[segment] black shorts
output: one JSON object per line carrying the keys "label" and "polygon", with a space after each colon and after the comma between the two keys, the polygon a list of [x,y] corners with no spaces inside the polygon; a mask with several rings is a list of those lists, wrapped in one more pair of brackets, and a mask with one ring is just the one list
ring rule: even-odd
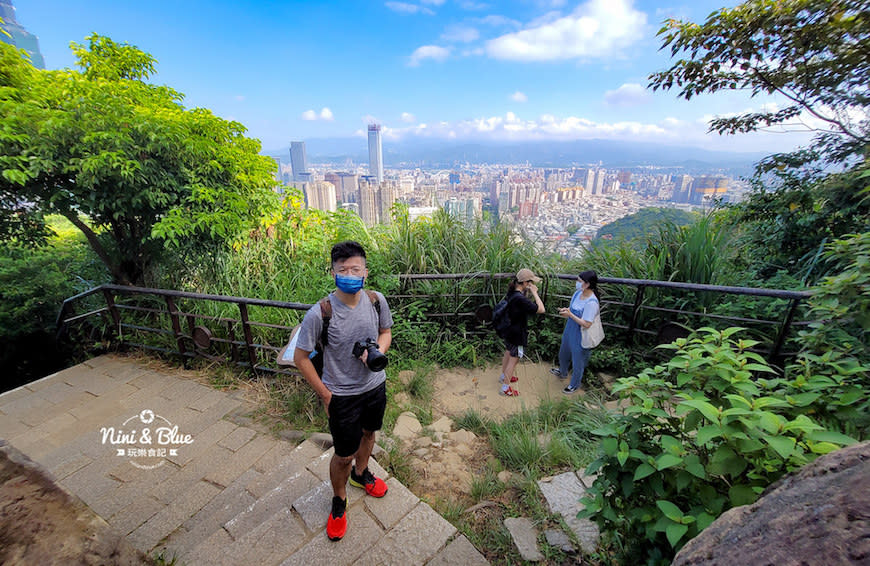
{"label": "black shorts", "polygon": [[346,396],[333,395],[329,405],[329,427],[332,435],[336,455],[342,457],[352,456],[357,452],[363,435],[363,431],[376,431],[381,429],[386,406],[386,382],[362,394]]}
{"label": "black shorts", "polygon": [[509,353],[511,357],[518,358],[524,357],[524,347],[521,345],[516,345],[505,339],[504,342],[505,350]]}

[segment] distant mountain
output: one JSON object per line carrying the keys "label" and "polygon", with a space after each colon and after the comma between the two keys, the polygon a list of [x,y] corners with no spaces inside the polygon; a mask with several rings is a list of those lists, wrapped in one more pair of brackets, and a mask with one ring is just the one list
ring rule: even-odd
{"label": "distant mountain", "polygon": [[[559,167],[582,166],[600,163],[606,168],[624,168],[651,165],[666,167],[682,167],[688,170],[716,168],[747,171],[767,154],[714,151],[693,147],[607,140],[577,140],[561,142],[554,141],[510,143],[453,143],[442,141],[384,142],[384,162],[386,167],[417,166],[428,168],[454,168],[465,163],[516,164],[528,163],[536,167]],[[357,163],[366,163],[368,159],[367,140],[363,138],[321,138],[305,140],[308,159],[312,162],[341,162],[349,159]],[[267,152],[277,156],[288,154],[290,150]]]}

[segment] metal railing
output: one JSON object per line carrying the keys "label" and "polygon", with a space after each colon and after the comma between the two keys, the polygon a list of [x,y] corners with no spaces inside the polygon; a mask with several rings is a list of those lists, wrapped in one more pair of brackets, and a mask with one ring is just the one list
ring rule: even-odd
{"label": "metal railing", "polygon": [[[278,368],[275,356],[309,304],[105,284],[65,300],[58,318],[59,337],[75,324],[100,318],[115,341],[124,345],[179,355],[186,358],[197,357],[231,363],[256,371],[297,374],[292,368]],[[761,334],[769,337],[759,349],[773,364],[792,354],[783,350],[792,328],[809,323],[795,320],[800,307],[811,294],[806,292],[601,277],[603,324],[623,334],[624,341],[630,343],[642,337],[653,343],[667,341],[699,325],[737,325],[762,328]],[[512,273],[467,273],[438,275],[420,274],[399,275],[399,289],[387,296],[396,319],[412,303],[424,302],[423,317],[432,323],[444,325],[467,325],[466,334],[490,332],[486,323],[491,317],[492,305],[502,297]],[[782,301],[782,308],[774,306],[779,315],[776,319],[732,315],[667,306],[685,300],[687,295],[711,293],[713,297],[748,296]],[[574,284],[576,274],[553,274],[545,277],[539,289],[550,317],[557,317],[556,308],[567,304],[571,297],[567,283]],[[235,316],[203,314],[215,305],[230,306],[239,313]],[[280,323],[260,321],[249,311],[262,308],[280,311],[267,317]],[[92,302],[97,295],[103,298],[99,307],[75,315],[75,306]],[[420,291],[425,286],[443,288]],[[672,295],[654,296],[656,292]]]}

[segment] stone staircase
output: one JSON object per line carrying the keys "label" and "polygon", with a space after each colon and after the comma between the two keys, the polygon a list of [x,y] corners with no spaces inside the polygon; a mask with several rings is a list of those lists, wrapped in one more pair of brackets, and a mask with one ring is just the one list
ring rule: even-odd
{"label": "stone staircase", "polygon": [[[239,417],[254,409],[236,392],[216,391],[179,371],[155,370],[135,361],[116,356],[103,356],[0,395],[0,437],[44,469],[63,488],[78,498],[142,553],[177,557],[180,565],[254,564],[261,565],[365,564],[394,565],[488,564],[484,557],[452,525],[379,466],[374,455],[369,468],[387,482],[390,492],[382,499],[367,497],[361,489],[348,486],[348,534],[339,542],[330,541],[324,533],[332,495],[328,474],[332,449],[325,434],[298,444],[277,438]],[[195,441],[148,468],[140,468],[101,441],[101,428],[133,421],[145,408],[168,418]]]}

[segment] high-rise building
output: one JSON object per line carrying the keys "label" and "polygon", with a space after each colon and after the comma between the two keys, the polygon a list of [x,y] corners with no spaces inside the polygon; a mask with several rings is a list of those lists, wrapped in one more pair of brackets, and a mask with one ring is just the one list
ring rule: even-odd
{"label": "high-rise building", "polygon": [[27,52],[34,67],[41,69],[45,69],[45,65],[43,57],[39,49],[38,38],[27,31],[16,21],[15,10],[11,0],[0,0],[0,18],[2,18],[2,24],[0,24],[0,28],[10,35],[8,36],[0,32],[0,40],[20,48]]}
{"label": "high-rise building", "polygon": [[290,152],[293,180],[306,182],[310,180],[310,176],[306,175],[308,173],[307,166],[307,159],[305,146],[305,142],[301,141],[290,142]]}
{"label": "high-rise building", "polygon": [[396,182],[386,181],[382,183],[378,192],[378,197],[380,222],[384,224],[390,224],[392,221],[392,207],[396,200],[398,191]]}
{"label": "high-rise building", "polygon": [[367,226],[373,226],[379,223],[378,186],[374,176],[363,176],[359,182],[359,215],[363,222]]}
{"label": "high-rise building", "polygon": [[381,126],[378,124],[369,124],[368,129],[369,168],[369,176],[376,177],[378,185],[383,182],[384,176],[383,158],[381,134]]}
{"label": "high-rise building", "polygon": [[339,181],[337,198],[344,203],[349,202],[357,202],[357,198],[359,187],[359,178],[356,174],[345,172],[336,173]]}
{"label": "high-rise building", "polygon": [[594,179],[591,194],[596,195],[603,195],[604,193],[606,170],[600,168],[596,168],[594,172]]}
{"label": "high-rise building", "polygon": [[334,212],[337,208],[336,193],[335,186],[331,183],[324,181],[315,181],[310,183],[306,183],[305,197],[308,208],[312,208],[330,212]]}
{"label": "high-rise building", "polygon": [[717,198],[723,197],[726,193],[728,188],[728,179],[724,177],[718,177],[704,176],[694,180],[691,187],[691,193],[688,201],[693,204],[703,204],[707,201]]}

